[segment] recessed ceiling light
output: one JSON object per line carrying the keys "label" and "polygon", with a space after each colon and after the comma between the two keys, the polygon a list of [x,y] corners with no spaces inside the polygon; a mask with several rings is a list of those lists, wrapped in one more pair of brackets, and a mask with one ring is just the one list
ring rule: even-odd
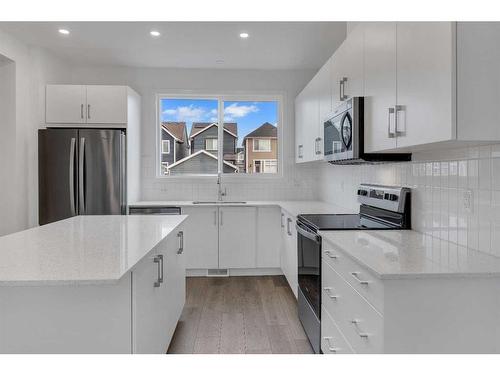
{"label": "recessed ceiling light", "polygon": [[239,34],[240,38],[241,38],[245,39],[249,37],[249,34],[245,32],[243,32]]}
{"label": "recessed ceiling light", "polygon": [[217,64],[223,64],[225,61],[221,59],[219,59],[215,61]]}
{"label": "recessed ceiling light", "polygon": [[154,37],[158,37],[162,34],[159,31],[153,30],[151,32],[150,30],[150,35]]}
{"label": "recessed ceiling light", "polygon": [[59,33],[65,35],[69,35],[70,33],[70,31],[66,29],[61,28],[61,29],[58,30]]}

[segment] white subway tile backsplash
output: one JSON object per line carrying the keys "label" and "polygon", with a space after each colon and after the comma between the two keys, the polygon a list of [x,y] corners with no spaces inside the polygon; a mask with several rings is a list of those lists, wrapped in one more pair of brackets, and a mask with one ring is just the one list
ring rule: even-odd
{"label": "white subway tile backsplash", "polygon": [[[357,204],[354,193],[357,184],[361,182],[408,186],[412,188],[412,227],[437,239],[446,239],[451,243],[500,256],[500,144],[494,145],[414,153],[412,162],[376,165],[344,166],[334,166],[326,164],[319,166],[318,199],[357,209]],[[471,210],[464,208],[463,195],[468,189],[472,192]]]}

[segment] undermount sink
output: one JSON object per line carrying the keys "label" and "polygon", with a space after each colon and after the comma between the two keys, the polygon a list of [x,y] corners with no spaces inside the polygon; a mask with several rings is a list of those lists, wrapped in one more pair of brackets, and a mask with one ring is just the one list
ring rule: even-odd
{"label": "undermount sink", "polygon": [[248,202],[242,201],[193,201],[193,204],[212,204],[210,205],[217,204],[245,204]]}

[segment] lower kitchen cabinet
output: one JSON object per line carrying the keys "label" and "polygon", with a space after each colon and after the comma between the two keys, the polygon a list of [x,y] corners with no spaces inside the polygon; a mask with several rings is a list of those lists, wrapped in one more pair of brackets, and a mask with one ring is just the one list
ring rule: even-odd
{"label": "lower kitchen cabinet", "polygon": [[184,224],[187,232],[194,234],[186,237],[185,241],[186,255],[186,267],[189,269],[217,269],[219,266],[219,260],[218,207],[214,206],[206,207],[186,207],[182,207],[182,214],[189,215]]}
{"label": "lower kitchen cabinet", "polygon": [[280,217],[281,211],[279,207],[259,207],[257,210],[257,234],[256,263],[257,268],[280,268],[280,250],[281,238]]}
{"label": "lower kitchen cabinet", "polygon": [[219,268],[256,268],[256,214],[257,209],[254,207],[219,207]]}
{"label": "lower kitchen cabinet", "polygon": [[280,260],[281,268],[296,298],[297,298],[298,288],[298,269],[297,246],[297,232],[295,226],[295,217],[284,210],[281,210],[281,237]]}
{"label": "lower kitchen cabinet", "polygon": [[172,234],[149,255],[139,263],[133,273],[132,295],[133,317],[134,321],[133,330],[133,353],[166,353],[184,305],[185,299],[185,261],[183,253],[184,232],[180,230]]}
{"label": "lower kitchen cabinet", "polygon": [[417,275],[409,277],[401,277],[381,278],[348,255],[344,250],[329,241],[323,240],[322,253],[322,290],[321,345],[324,354],[349,353],[498,353],[500,349],[497,331],[498,321],[498,279],[490,277],[456,276],[433,277],[428,275]]}

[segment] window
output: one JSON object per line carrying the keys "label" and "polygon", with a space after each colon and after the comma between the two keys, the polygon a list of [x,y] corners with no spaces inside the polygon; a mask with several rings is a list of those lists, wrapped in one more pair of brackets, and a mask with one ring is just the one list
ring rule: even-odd
{"label": "window", "polygon": [[253,151],[256,152],[271,152],[271,139],[254,139],[253,142]]}
{"label": "window", "polygon": [[253,169],[254,173],[277,173],[277,160],[273,159],[269,159],[271,160],[254,160],[254,162]]}
{"label": "window", "polygon": [[170,140],[162,140],[161,147],[162,145],[162,154],[170,154]]}
{"label": "window", "polygon": [[209,138],[205,139],[205,149],[208,151],[217,151],[218,149],[218,139],[216,138]]}
{"label": "window", "polygon": [[[258,96],[257,100],[239,100],[235,97],[217,96],[186,97],[166,96],[159,95],[158,103],[159,113],[160,142],[161,155],[159,156],[160,174],[172,176],[183,175],[214,175],[220,172],[235,174],[253,174],[258,173],[277,174],[279,170],[279,143],[280,99],[275,96]],[[174,138],[175,150],[171,155],[163,155],[170,152],[170,143],[165,142],[167,137]],[[163,162],[169,161],[168,169]],[[222,128],[218,125],[222,123]]]}

